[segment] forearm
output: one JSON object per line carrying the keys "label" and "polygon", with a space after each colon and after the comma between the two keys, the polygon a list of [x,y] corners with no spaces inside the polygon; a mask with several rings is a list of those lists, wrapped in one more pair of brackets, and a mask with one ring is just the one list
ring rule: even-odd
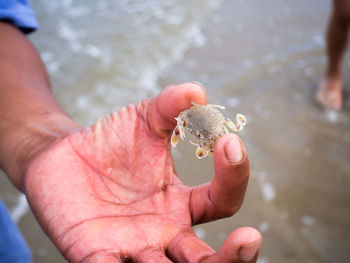
{"label": "forearm", "polygon": [[79,125],[74,122],[56,101],[51,92],[49,80],[44,67],[36,50],[27,38],[18,30],[14,27],[8,24],[0,22],[0,166],[7,174],[14,185],[18,188],[22,190],[24,175],[26,167],[33,158],[50,144],[59,138],[68,134],[73,130],[79,128]]}

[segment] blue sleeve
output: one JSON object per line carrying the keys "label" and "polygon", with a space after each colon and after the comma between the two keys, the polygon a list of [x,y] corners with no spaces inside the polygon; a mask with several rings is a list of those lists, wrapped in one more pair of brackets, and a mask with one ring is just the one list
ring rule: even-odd
{"label": "blue sleeve", "polygon": [[3,262],[20,263],[28,263],[32,262],[31,259],[31,253],[29,248],[19,230],[11,219],[7,209],[0,199],[0,262],[5,263]]}
{"label": "blue sleeve", "polygon": [[27,34],[34,31],[38,28],[37,22],[33,11],[28,1],[29,0],[0,0],[0,20],[5,21],[11,23],[20,29],[23,33]]}

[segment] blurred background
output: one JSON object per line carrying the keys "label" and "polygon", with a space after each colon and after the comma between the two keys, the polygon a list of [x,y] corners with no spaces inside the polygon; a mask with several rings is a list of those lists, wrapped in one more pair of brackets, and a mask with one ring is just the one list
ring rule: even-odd
{"label": "blurred background", "polygon": [[[249,119],[246,128],[240,135],[247,148],[251,163],[251,177],[244,205],[238,213],[230,218],[194,227],[197,235],[216,249],[220,248],[229,233],[239,226],[253,226],[260,230],[264,238],[258,263],[294,263],[298,262],[319,263],[349,262],[350,248],[350,63],[348,55],[344,61],[344,108],[340,113],[324,110],[314,102],[314,96],[325,69],[326,60],[324,35],[331,8],[331,0],[306,1],[302,0],[177,0],[119,1],[95,0],[75,1],[71,0],[51,1],[31,1],[41,29],[29,37],[38,49],[47,67],[56,97],[75,120],[84,125],[90,125],[99,118],[123,106],[157,94],[165,85],[193,80],[200,81],[206,86],[208,102],[226,106],[225,115],[234,119],[236,113],[241,112]],[[28,207],[24,196],[19,194],[2,174],[0,178],[0,196],[8,206],[32,250],[34,262],[66,262],[40,229]],[[212,158],[196,160],[195,147],[187,143],[180,143],[173,153],[179,177],[189,185],[201,184],[211,179],[214,172]]]}

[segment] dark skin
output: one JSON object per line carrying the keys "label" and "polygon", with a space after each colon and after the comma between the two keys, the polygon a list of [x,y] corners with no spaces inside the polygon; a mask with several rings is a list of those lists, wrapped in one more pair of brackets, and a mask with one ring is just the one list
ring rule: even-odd
{"label": "dark skin", "polygon": [[342,106],[342,94],[341,71],[342,60],[346,51],[350,22],[350,2],[347,0],[333,0],[333,10],[328,25],[326,38],[327,42],[327,47],[326,51],[327,55],[327,67],[323,81],[320,85],[316,97],[318,102],[327,108],[335,110],[340,110]]}
{"label": "dark skin", "polygon": [[249,177],[249,163],[246,151],[237,135],[226,135],[219,140],[214,151],[215,174],[212,181],[196,187],[187,186],[182,183],[174,168],[169,142],[171,133],[176,124],[174,118],[182,111],[191,106],[191,101],[201,104],[207,103],[204,89],[196,83],[186,83],[167,87],[158,96],[124,108],[107,116],[88,128],[81,127],[72,120],[59,105],[52,95],[45,70],[35,49],[17,29],[5,23],[0,23],[0,58],[1,90],[0,106],[2,115],[0,125],[0,165],[17,188],[23,190],[40,225],[68,261],[73,262],[256,262],[262,238],[258,231],[248,227],[238,229],[230,234],[219,251],[215,251],[194,234],[191,226],[234,215],[242,204]]}

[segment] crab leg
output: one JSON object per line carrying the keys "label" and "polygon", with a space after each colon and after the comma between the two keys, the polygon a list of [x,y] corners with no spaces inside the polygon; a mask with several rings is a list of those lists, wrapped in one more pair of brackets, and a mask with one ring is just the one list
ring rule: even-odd
{"label": "crab leg", "polygon": [[224,123],[225,121],[225,123],[231,130],[236,131],[237,129],[235,124],[229,119],[225,119]]}
{"label": "crab leg", "polygon": [[225,119],[224,123],[225,121],[225,123],[232,131],[237,132],[238,130],[236,126],[232,121],[233,120],[227,119]]}
{"label": "crab leg", "polygon": [[198,143],[195,143],[190,140],[189,142],[193,145],[197,146],[196,155],[196,156],[198,159],[202,159],[206,157],[206,155],[207,157],[209,153],[210,152],[200,146]]}
{"label": "crab leg", "polygon": [[191,101],[191,104],[195,106],[196,105],[202,105],[195,102]]}
{"label": "crab leg", "polygon": [[[204,106],[209,106],[216,107],[221,109],[225,109],[225,107],[220,105],[212,104],[207,104]],[[203,106],[203,105],[196,103],[192,101],[191,102],[192,105],[196,105]]]}
{"label": "crab leg", "polygon": [[181,124],[179,127],[179,131],[181,139],[184,140],[185,135],[184,128]]}
{"label": "crab leg", "polygon": [[190,143],[195,146],[199,146],[199,144],[194,142],[190,140],[189,141]]}
{"label": "crab leg", "polygon": [[175,118],[175,120],[176,120],[178,124],[176,128],[178,128],[178,134],[176,135],[180,135],[180,136],[183,141],[185,136],[184,127],[181,120],[179,118]]}
{"label": "crab leg", "polygon": [[176,147],[176,145],[177,145],[179,141],[179,137],[180,133],[179,128],[180,127],[176,126],[171,137],[171,143],[172,147]]}
{"label": "crab leg", "polygon": [[225,107],[220,105],[210,104],[206,104],[209,106],[216,107],[221,109],[225,109]]}

